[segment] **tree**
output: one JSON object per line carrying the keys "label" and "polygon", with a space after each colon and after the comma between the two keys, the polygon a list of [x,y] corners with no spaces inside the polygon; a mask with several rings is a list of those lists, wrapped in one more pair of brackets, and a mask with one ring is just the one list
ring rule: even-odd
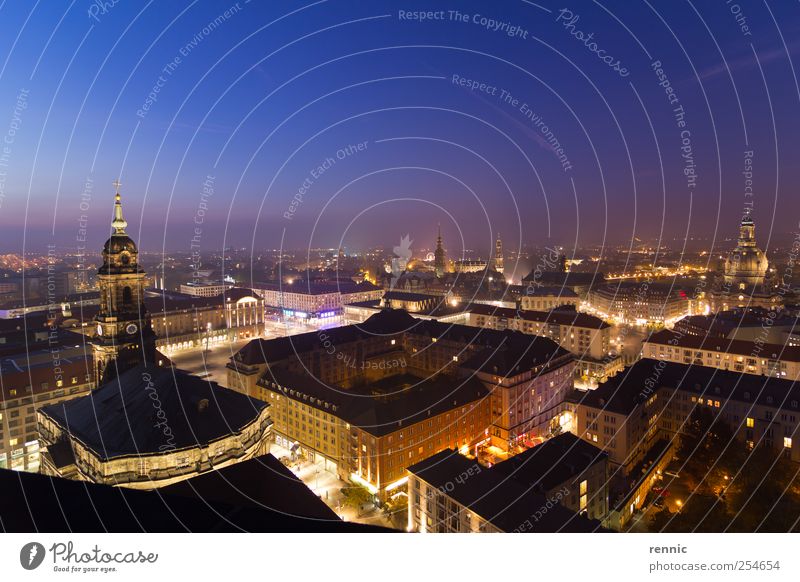
{"label": "tree", "polygon": [[357,484],[351,483],[351,484],[341,489],[343,497],[343,505],[346,507],[350,507],[356,509],[360,509],[362,505],[373,501],[373,496],[367,488]]}

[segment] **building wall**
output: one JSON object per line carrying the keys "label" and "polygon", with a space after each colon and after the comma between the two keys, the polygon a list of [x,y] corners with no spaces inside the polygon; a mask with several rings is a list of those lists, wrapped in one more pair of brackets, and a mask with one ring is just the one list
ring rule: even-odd
{"label": "building wall", "polygon": [[692,301],[677,294],[646,294],[638,295],[638,291],[622,290],[616,292],[603,289],[592,289],[587,296],[587,301],[591,312],[607,321],[611,321],[640,324],[670,325],[682,317],[692,314]]}
{"label": "building wall", "polygon": [[90,360],[86,357],[83,348],[69,348],[59,345],[48,345],[47,349],[5,358],[0,386],[0,468],[4,468],[37,472],[40,464],[40,450],[36,414],[39,408],[88,394],[94,386]]}
{"label": "building wall", "polygon": [[[800,378],[800,362],[786,359],[766,357],[757,355],[755,343],[753,355],[730,354],[720,350],[687,348],[676,345],[668,345],[645,342],[643,346],[643,357],[685,364],[694,364],[724,370],[728,370],[750,374],[775,377],[796,381]],[[723,346],[728,342],[720,338],[719,343]]]}
{"label": "building wall", "polygon": [[[103,484],[140,489],[151,489],[158,488],[267,453],[271,439],[271,429],[270,410],[267,406],[252,422],[236,433],[232,433],[207,445],[147,454],[122,456],[105,460],[77,439],[71,439],[75,456],[75,465],[67,468],[68,475],[62,474],[45,452],[43,460],[42,473],[61,476]],[[38,414],[38,420],[41,443],[43,450],[64,437],[64,429],[44,414]]]}
{"label": "building wall", "polygon": [[520,302],[520,308],[524,311],[548,311],[560,306],[573,305],[577,305],[578,301],[578,297],[569,297],[561,295],[540,295],[534,294],[530,295],[526,294],[521,297]]}
{"label": "building wall", "polygon": [[600,359],[608,355],[611,345],[611,327],[596,328],[562,324],[546,321],[548,313],[544,312],[539,312],[543,321],[532,321],[519,317],[511,319],[497,315],[469,314],[468,324],[473,326],[499,330],[508,329],[519,331],[527,334],[547,337],[558,343],[561,347],[579,355]]}
{"label": "building wall", "polygon": [[29,390],[31,386],[20,386],[16,391],[18,397],[12,397],[0,403],[0,468],[38,472],[40,465],[40,446],[36,412],[42,407],[79,397],[88,394],[94,386],[90,376],[84,372],[79,374],[77,372],[64,378],[61,387],[56,383],[50,384],[33,395]]}
{"label": "building wall", "polygon": [[409,478],[408,495],[408,531],[427,533],[500,533],[499,529],[479,515],[471,511],[442,491],[416,476],[412,474]]}

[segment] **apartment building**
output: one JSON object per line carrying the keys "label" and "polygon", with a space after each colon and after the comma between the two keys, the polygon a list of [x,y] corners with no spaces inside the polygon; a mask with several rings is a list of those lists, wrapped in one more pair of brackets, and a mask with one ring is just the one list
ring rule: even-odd
{"label": "apartment building", "polygon": [[4,357],[0,363],[0,468],[38,472],[40,465],[40,446],[37,425],[37,411],[43,407],[88,394],[93,387],[91,355],[84,353],[83,348],[52,346],[48,348]]}
{"label": "apartment building", "polygon": [[576,356],[575,381],[579,387],[592,388],[620,371],[623,366],[622,358],[617,355],[614,342],[613,327],[594,316],[578,312],[571,306],[556,308],[549,311],[523,311],[486,305],[472,305],[468,317],[468,324],[478,327],[499,330],[510,329],[551,339]]}
{"label": "apartment building", "polygon": [[[408,530],[422,533],[531,532],[544,533],[601,531],[601,524],[591,516],[596,511],[604,515],[606,494],[605,457],[600,451],[583,443],[573,444],[566,441],[576,440],[571,434],[553,439],[529,451],[523,459],[518,456],[488,468],[452,450],[445,450],[409,468],[408,502]],[[536,461],[537,453],[551,461],[550,454],[557,448],[562,460],[555,465]]]}
{"label": "apartment building", "polygon": [[268,402],[275,407],[275,434],[280,445],[302,449],[306,456],[339,474],[366,484],[381,496],[395,482],[405,479],[404,468],[445,448],[469,448],[489,441],[507,450],[550,433],[563,396],[570,389],[575,358],[550,340],[508,331],[481,330],[473,327],[414,318],[404,311],[384,310],[363,323],[273,340],[254,340],[233,356],[228,366],[228,387]]}
{"label": "apartment building", "polygon": [[736,340],[711,336],[689,335],[676,330],[663,330],[649,336],[644,342],[642,350],[643,357],[678,363],[688,364],[763,376],[767,376],[796,381],[800,378],[800,346],[769,344],[762,341]]}

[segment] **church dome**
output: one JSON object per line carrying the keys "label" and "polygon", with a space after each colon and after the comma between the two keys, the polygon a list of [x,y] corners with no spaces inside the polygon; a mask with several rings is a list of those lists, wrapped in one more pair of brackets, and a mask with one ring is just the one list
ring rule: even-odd
{"label": "church dome", "polygon": [[114,233],[106,242],[103,248],[103,254],[119,254],[125,251],[132,254],[137,253],[137,247],[133,240],[126,234],[120,234]]}
{"label": "church dome", "polygon": [[757,246],[754,233],[754,223],[748,212],[742,220],[740,227],[740,234],[737,246],[731,251],[726,259],[724,269],[724,279],[727,284],[759,285],[764,283],[769,264],[766,254]]}

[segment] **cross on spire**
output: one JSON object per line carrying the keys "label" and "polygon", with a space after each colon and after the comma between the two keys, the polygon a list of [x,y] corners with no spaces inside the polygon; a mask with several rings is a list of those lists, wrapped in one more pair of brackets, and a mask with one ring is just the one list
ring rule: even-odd
{"label": "cross on spire", "polygon": [[120,179],[116,179],[112,184],[115,188],[116,193],[118,194],[119,192],[119,187],[123,184],[118,180]]}

